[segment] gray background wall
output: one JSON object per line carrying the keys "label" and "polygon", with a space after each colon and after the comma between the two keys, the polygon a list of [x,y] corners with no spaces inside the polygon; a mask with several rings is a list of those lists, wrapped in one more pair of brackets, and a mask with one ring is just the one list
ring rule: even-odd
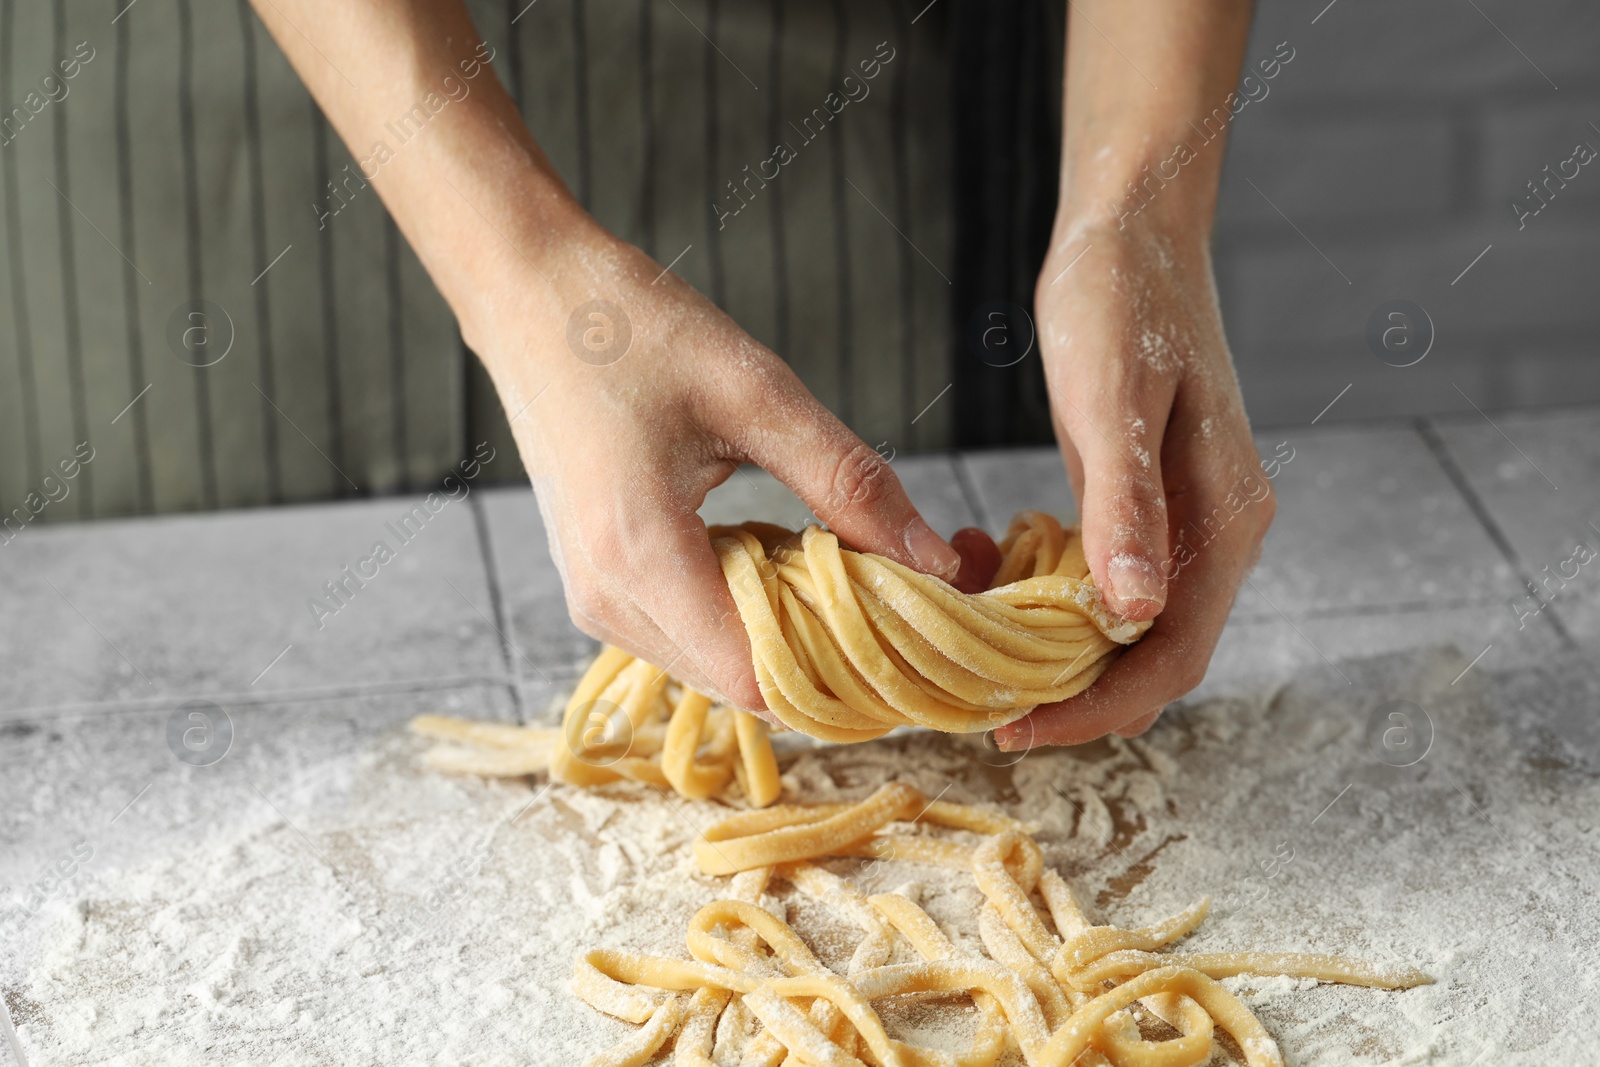
{"label": "gray background wall", "polygon": [[[1216,258],[1226,320],[1252,418],[1263,424],[1309,422],[1347,385],[1352,386],[1322,421],[1471,409],[1462,392],[1486,410],[1600,400],[1600,262],[1600,159],[1587,167],[1520,231],[1508,205],[1545,166],[1568,158],[1578,140],[1599,148],[1600,5],[1542,0],[1321,0],[1263,0],[1248,55],[1265,56],[1286,39],[1298,52],[1263,101],[1249,105],[1236,121],[1217,228]],[[1370,352],[1364,336],[1368,314],[1379,304],[1400,297],[1425,307],[1437,328],[1434,348],[1419,365],[1387,367]],[[1456,277],[1489,245],[1491,249],[1457,282]]]}

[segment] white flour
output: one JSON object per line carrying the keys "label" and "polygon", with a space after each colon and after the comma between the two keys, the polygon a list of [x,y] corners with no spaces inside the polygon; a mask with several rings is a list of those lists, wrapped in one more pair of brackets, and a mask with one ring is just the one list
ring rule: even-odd
{"label": "white flour", "polygon": [[[1016,757],[987,751],[973,739],[906,733],[857,747],[813,747],[788,737],[787,794],[816,800],[862,796],[892,775],[948,800],[997,804],[1042,826],[1038,839],[1093,917],[1140,924],[1210,894],[1216,912],[1191,942],[1193,948],[1325,951],[1428,970],[1439,984],[1399,994],[1248,977],[1228,981],[1259,1013],[1293,1064],[1546,1063],[1595,1059],[1589,1019],[1600,927],[1595,897],[1596,774],[1548,718],[1566,702],[1590,716],[1597,684],[1577,666],[1504,679],[1487,697],[1448,683],[1464,665],[1452,655],[1343,666],[1352,686],[1334,677],[1177,711],[1145,739]],[[696,873],[686,844],[723,810],[631,786],[599,792],[438,778],[416,768],[417,741],[390,733],[360,758],[340,807],[228,828],[198,847],[137,869],[107,872],[41,923],[5,996],[32,1064],[338,1063],[574,1064],[630,1029],[593,1012],[565,989],[573,957],[599,944],[682,956],[685,920],[723,884]],[[975,947],[977,891],[962,874],[888,863],[870,872],[873,892],[908,884],[956,941]],[[1377,760],[1365,734],[1370,708],[1397,695],[1424,705],[1434,724],[1433,748],[1419,765],[1397,769]],[[847,959],[855,934],[843,919],[779,884],[773,902],[834,966]],[[883,1011],[904,1032],[940,1045],[962,1044],[967,1011],[949,1002]]]}

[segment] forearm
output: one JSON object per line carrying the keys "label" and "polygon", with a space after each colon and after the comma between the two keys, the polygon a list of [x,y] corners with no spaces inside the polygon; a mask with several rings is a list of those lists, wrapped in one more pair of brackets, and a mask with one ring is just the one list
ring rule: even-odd
{"label": "forearm", "polygon": [[1252,0],[1077,0],[1070,6],[1064,95],[1061,185],[1055,244],[1087,226],[1125,229],[1136,221],[1155,224],[1166,233],[1206,240],[1209,236],[1232,104],[1250,24]]}
{"label": "forearm", "polygon": [[[459,319],[469,342],[492,330],[494,282],[519,277],[530,284],[532,300],[559,303],[540,273],[555,273],[551,260],[555,247],[578,227],[591,225],[533,139],[487,61],[493,52],[481,42],[461,0],[341,0],[253,0],[258,13],[357,161],[360,179],[372,183]],[[352,179],[341,172],[334,185]]]}

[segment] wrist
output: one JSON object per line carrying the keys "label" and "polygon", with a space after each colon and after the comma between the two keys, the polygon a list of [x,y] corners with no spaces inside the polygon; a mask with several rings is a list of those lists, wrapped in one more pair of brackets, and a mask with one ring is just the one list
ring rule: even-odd
{"label": "wrist", "polygon": [[602,231],[569,190],[522,123],[511,100],[494,84],[465,98],[431,126],[426,137],[396,154],[374,179],[399,224],[457,318],[466,342],[487,359],[505,319],[520,318],[524,329],[540,323],[545,306],[560,303],[551,281],[563,279],[562,259],[576,246],[592,245]]}
{"label": "wrist", "polygon": [[1137,144],[1104,143],[1086,160],[1084,149],[1069,145],[1064,155],[1056,225],[1057,237],[1076,229],[1110,229],[1125,231],[1139,227],[1162,231],[1174,240],[1195,244],[1209,243],[1224,147],[1220,137],[1210,142],[1185,126],[1161,136],[1141,137]]}
{"label": "wrist", "polygon": [[1176,187],[1183,177],[1162,184],[1154,165],[1144,164],[1135,176],[1124,179],[1119,187],[1081,191],[1061,197],[1052,234],[1052,249],[1094,232],[1126,239],[1158,233],[1181,247],[1200,249],[1209,247],[1214,215],[1214,197],[1186,195]]}
{"label": "wrist", "polygon": [[1159,269],[1179,279],[1209,279],[1212,266],[1209,228],[1184,217],[1174,218],[1154,210],[1116,215],[1091,209],[1073,210],[1064,205],[1059,208],[1048,251],[1036,284],[1035,302],[1047,303],[1063,291],[1082,258],[1103,270],[1109,263],[1131,271]]}
{"label": "wrist", "polygon": [[435,238],[425,259],[458,322],[465,343],[480,356],[494,377],[500,378],[498,363],[511,359],[523,364],[550,345],[529,342],[541,338],[552,344],[559,342],[567,312],[593,295],[593,256],[575,256],[573,252],[615,241],[576,200],[542,158],[510,144],[443,162],[430,195],[444,211],[437,212],[445,227]]}
{"label": "wrist", "polygon": [[584,351],[573,346],[586,343],[596,315],[609,316],[604,308],[586,314],[574,334],[576,313],[595,300],[610,302],[621,319],[606,317],[614,332],[611,338],[622,345],[645,324],[664,329],[669,316],[641,316],[641,300],[659,269],[642,251],[607,231],[557,182],[554,191],[543,178],[534,177],[528,187],[488,190],[471,219],[480,228],[455,254],[458,278],[447,296],[465,342],[485,366],[509,415],[520,411],[542,391],[581,378],[594,379],[593,368],[614,361],[601,350]]}
{"label": "wrist", "polygon": [[440,286],[458,321],[464,341],[487,362],[499,356],[505,338],[550,335],[562,328],[559,318],[589,295],[577,296],[584,283],[570,264],[572,249],[592,246],[609,236],[561,186],[552,190],[540,176],[528,176],[523,184],[501,184],[496,188],[445,190],[446,194],[466,203],[461,235],[451,241],[446,254],[450,282]]}

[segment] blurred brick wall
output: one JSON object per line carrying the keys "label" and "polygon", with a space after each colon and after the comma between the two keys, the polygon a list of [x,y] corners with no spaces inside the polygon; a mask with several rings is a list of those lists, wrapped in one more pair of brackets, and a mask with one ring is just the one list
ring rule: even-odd
{"label": "blurred brick wall", "polygon": [[[1504,408],[1600,401],[1600,270],[1600,158],[1585,166],[1520,230],[1510,202],[1529,195],[1525,184],[1568,160],[1579,141],[1600,149],[1600,4],[1541,0],[1261,0],[1246,61],[1252,65],[1287,40],[1296,56],[1236,118],[1215,237],[1216,261],[1226,320],[1252,418],[1261,425],[1308,423],[1347,387],[1321,421],[1420,413]],[[1384,365],[1368,347],[1366,322],[1375,308],[1392,299],[1409,299],[1425,308],[1437,334],[1423,361],[1407,368]]]}

